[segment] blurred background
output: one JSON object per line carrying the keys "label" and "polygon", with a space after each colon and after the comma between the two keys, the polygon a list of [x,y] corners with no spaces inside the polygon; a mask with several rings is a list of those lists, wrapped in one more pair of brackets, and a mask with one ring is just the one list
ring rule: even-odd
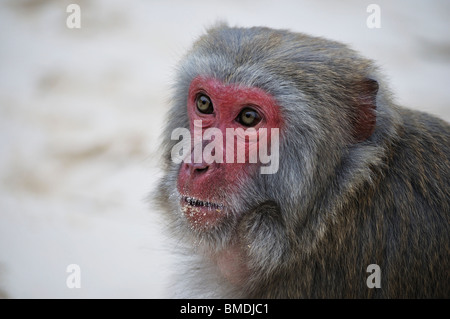
{"label": "blurred background", "polygon": [[[172,259],[168,252],[161,219],[148,198],[160,175],[157,146],[169,100],[175,65],[193,41],[210,25],[219,20],[226,21],[231,25],[248,26],[261,25],[324,36],[347,43],[364,55],[375,60],[388,78],[398,103],[431,113],[450,122],[450,19],[450,1],[365,1],[361,0],[335,1],[259,1],[241,0],[217,1],[71,0],[0,0],[0,298],[162,298],[170,296],[166,286]],[[69,264],[78,264],[81,270],[81,288],[69,289],[65,282],[70,274],[65,270]],[[69,29],[66,22],[71,14],[65,11],[70,3],[79,4],[81,11],[81,28]],[[366,11],[371,2],[380,5],[381,28],[368,29],[366,21],[371,14]]]}

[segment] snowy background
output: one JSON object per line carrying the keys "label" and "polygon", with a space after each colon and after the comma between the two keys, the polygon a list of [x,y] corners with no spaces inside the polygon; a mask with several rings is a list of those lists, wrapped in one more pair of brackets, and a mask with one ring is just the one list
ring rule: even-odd
{"label": "snowy background", "polygon": [[[158,213],[146,199],[159,177],[157,144],[168,103],[174,66],[195,38],[204,32],[205,27],[219,20],[242,26],[262,25],[314,34],[345,42],[368,57],[376,60],[388,77],[399,103],[437,115],[450,122],[450,1],[311,1],[207,1],[29,0],[0,0],[0,298],[167,298],[166,282],[171,261]],[[81,29],[68,29],[66,6],[75,2],[81,6]],[[372,2],[381,7],[381,29],[368,29],[366,8]],[[81,268],[81,289],[69,289],[66,284],[68,264],[78,264]]]}

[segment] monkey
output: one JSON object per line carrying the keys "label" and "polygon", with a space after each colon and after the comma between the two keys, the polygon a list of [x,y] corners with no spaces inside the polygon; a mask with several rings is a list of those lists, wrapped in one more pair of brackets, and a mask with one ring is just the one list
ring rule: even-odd
{"label": "monkey", "polygon": [[[346,44],[289,30],[260,27],[231,27],[223,22],[211,27],[199,37],[177,67],[171,102],[161,140],[161,164],[163,174],[152,196],[166,220],[182,268],[171,287],[174,298],[450,298],[450,125],[434,116],[397,105],[388,85],[375,62],[362,56]],[[244,161],[206,161],[207,154],[225,158],[233,150],[216,136],[238,129],[254,129],[240,141],[247,152],[261,144],[259,129],[266,128],[266,136],[273,137],[278,130],[277,156],[279,164],[273,172],[264,175],[262,159],[250,163],[247,153]],[[369,286],[368,265],[379,266],[379,286]],[[174,136],[173,132],[179,128],[191,133],[197,129],[204,137]],[[187,142],[185,151],[173,151],[180,141]],[[194,147],[205,152],[194,160]],[[214,151],[207,152],[208,143],[216,143]],[[183,160],[174,161],[174,153],[179,154]],[[215,135],[205,133],[213,127]]]}

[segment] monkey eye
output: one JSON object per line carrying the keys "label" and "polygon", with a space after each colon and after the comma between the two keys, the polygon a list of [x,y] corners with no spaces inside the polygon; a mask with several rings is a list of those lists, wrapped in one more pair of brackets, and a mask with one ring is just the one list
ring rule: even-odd
{"label": "monkey eye", "polygon": [[261,120],[261,117],[258,112],[251,108],[247,107],[241,111],[236,119],[239,123],[245,126],[250,127],[257,125]]}
{"label": "monkey eye", "polygon": [[196,102],[197,110],[198,108],[199,112],[206,114],[210,114],[213,113],[214,110],[213,105],[209,97],[203,94],[202,94],[197,97]]}

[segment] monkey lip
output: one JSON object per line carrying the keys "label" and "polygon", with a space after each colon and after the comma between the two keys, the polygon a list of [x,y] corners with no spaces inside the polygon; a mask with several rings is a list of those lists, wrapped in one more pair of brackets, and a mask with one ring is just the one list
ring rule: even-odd
{"label": "monkey lip", "polygon": [[207,201],[203,201],[194,197],[184,196],[181,199],[182,210],[186,217],[192,225],[197,227],[204,228],[211,227],[217,224],[221,218],[225,215],[224,212],[225,207],[223,204],[215,203]]}
{"label": "monkey lip", "polygon": [[223,204],[213,203],[205,201],[203,201],[193,197],[184,196],[183,198],[184,202],[191,206],[198,207],[203,207],[215,209],[223,209],[224,207],[224,205]]}

